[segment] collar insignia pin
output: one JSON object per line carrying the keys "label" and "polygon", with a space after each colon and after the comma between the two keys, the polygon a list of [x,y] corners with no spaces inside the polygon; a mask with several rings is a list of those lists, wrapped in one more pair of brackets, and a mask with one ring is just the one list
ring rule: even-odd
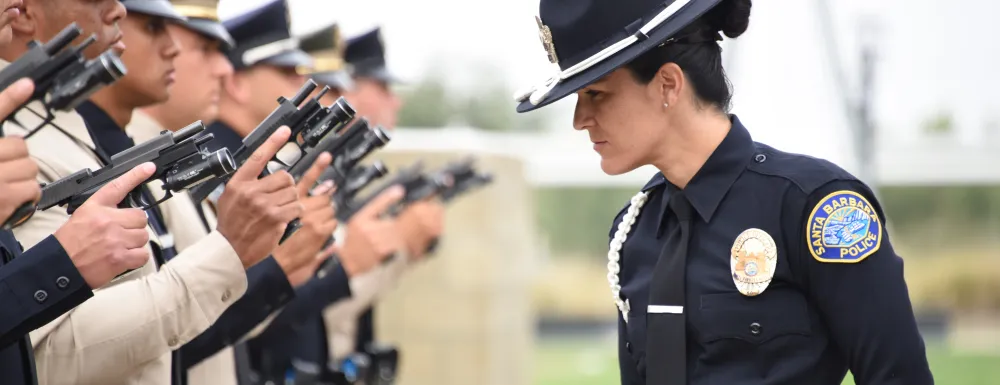
{"label": "collar insignia pin", "polygon": [[549,61],[554,64],[558,64],[558,59],[552,37],[551,30],[545,25],[543,23],[539,16],[536,16],[536,21],[538,25],[539,31],[539,36],[544,48],[547,53]]}

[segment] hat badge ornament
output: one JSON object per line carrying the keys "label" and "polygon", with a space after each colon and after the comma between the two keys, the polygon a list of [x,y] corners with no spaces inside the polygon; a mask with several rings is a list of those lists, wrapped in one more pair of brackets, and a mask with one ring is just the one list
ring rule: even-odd
{"label": "hat badge ornament", "polygon": [[548,56],[549,61],[554,64],[558,64],[558,57],[556,53],[551,31],[546,25],[544,25],[539,16],[535,17],[539,30],[539,37]]}
{"label": "hat badge ornament", "polygon": [[[676,0],[655,16],[647,23],[640,28],[638,32],[619,41],[607,47],[567,69],[558,71],[543,83],[518,91],[514,96],[515,101],[520,102],[527,99],[534,105],[541,103],[556,86],[562,81],[578,74],[598,64],[637,42],[645,39],[650,31],[659,26],[693,0]],[[551,62],[556,63],[555,48],[551,38],[551,32],[545,27],[540,18],[535,16],[539,25],[542,41],[545,46]],[[550,43],[552,47],[551,52],[549,48]]]}

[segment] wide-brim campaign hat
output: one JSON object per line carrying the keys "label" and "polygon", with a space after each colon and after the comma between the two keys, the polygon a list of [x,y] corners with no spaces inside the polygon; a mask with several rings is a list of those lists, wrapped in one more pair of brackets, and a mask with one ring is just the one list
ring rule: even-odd
{"label": "wide-brim campaign hat", "polygon": [[565,97],[600,79],[655,47],[662,44],[717,5],[721,0],[541,0],[537,21],[541,42],[551,63],[558,65],[559,71],[544,82],[516,94],[517,112],[526,112],[548,105]]}
{"label": "wide-brim campaign hat", "polygon": [[222,24],[218,15],[218,0],[171,0],[173,7],[188,20],[179,23],[179,24],[195,32],[220,42],[224,50],[231,49],[236,45],[232,37]]}
{"label": "wide-brim campaign hat", "polygon": [[135,13],[164,18],[173,21],[185,21],[186,17],[179,13],[171,4],[168,0],[120,0],[125,7],[128,13]]}
{"label": "wide-brim campaign hat", "polygon": [[297,68],[300,74],[308,76],[318,84],[344,91],[351,90],[354,86],[344,54],[346,50],[346,42],[342,35],[338,24],[333,24],[300,39],[299,48],[309,54],[313,59],[313,66]]}
{"label": "wide-brim campaign hat", "polygon": [[377,27],[369,31],[354,37],[348,40],[344,56],[351,67],[351,73],[354,78],[367,78],[374,79],[387,84],[395,84],[405,82],[388,69],[385,56],[385,45],[381,33],[381,28]]}
{"label": "wide-brim campaign hat", "polygon": [[311,56],[298,48],[299,40],[291,36],[290,27],[291,23],[288,6],[285,0],[276,0],[268,3],[256,9],[231,19],[223,21],[223,25],[236,42],[235,47],[225,53],[236,70],[242,70],[260,64],[265,64],[293,69],[305,66],[311,66],[313,62]]}

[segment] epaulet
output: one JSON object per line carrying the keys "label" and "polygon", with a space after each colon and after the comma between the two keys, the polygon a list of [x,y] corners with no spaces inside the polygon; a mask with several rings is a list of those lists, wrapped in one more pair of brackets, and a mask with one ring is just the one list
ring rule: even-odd
{"label": "epaulet", "polygon": [[748,170],[761,174],[786,179],[796,186],[805,194],[809,194],[827,183],[837,180],[859,180],[855,176],[833,163],[824,159],[799,154],[784,152],[761,143],[755,143],[757,154],[755,161],[750,163]]}

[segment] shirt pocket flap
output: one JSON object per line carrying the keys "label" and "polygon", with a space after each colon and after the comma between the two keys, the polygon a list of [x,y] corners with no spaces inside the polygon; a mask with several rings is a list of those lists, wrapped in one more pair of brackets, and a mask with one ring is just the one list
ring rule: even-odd
{"label": "shirt pocket flap", "polygon": [[800,293],[790,290],[773,290],[751,297],[736,293],[707,294],[701,296],[700,313],[701,321],[699,327],[703,344],[725,339],[737,339],[757,344],[761,344],[779,336],[792,335],[809,335],[811,331],[808,308],[805,298]]}

